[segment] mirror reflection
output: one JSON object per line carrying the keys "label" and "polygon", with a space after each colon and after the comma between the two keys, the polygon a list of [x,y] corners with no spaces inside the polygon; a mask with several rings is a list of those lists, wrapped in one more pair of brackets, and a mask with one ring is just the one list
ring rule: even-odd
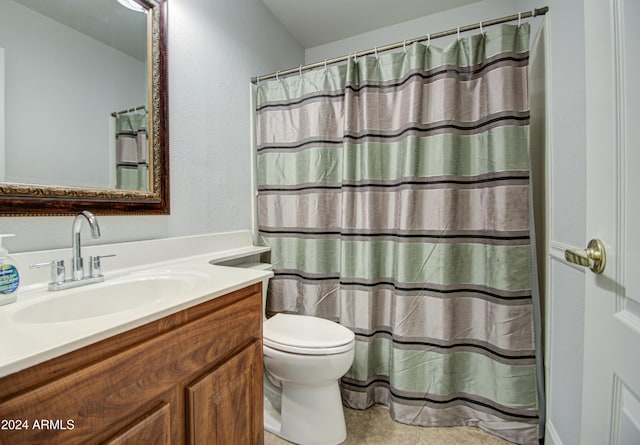
{"label": "mirror reflection", "polygon": [[0,0],[0,111],[0,148],[0,181],[8,182],[138,190],[149,190],[149,172],[147,54],[147,13],[143,10],[136,11],[123,6],[119,0]]}

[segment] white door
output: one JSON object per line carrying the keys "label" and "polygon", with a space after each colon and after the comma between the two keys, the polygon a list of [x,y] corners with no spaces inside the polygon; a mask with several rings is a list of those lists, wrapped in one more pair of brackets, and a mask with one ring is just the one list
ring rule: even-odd
{"label": "white door", "polygon": [[640,73],[640,2],[636,0],[585,0],[586,89],[587,147],[586,229],[588,237],[601,239],[606,246],[607,264],[602,275],[589,272],[585,275],[585,303],[584,366],[581,444],[603,445],[608,444],[640,445]]}

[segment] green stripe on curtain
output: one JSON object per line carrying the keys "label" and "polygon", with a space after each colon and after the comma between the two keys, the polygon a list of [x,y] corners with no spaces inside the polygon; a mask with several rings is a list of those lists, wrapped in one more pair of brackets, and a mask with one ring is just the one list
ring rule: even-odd
{"label": "green stripe on curtain", "polygon": [[[317,148],[308,148],[304,151],[288,153],[286,152],[262,154],[259,166],[258,176],[263,178],[264,184],[275,185],[291,185],[309,183],[339,183],[342,177],[341,159],[343,154],[335,149]],[[309,165],[317,167],[310,170]]]}
{"label": "green stripe on curtain", "polygon": [[417,44],[402,50],[262,83],[256,89],[256,135],[259,229],[263,243],[270,246],[275,275],[269,286],[267,312],[283,311],[332,318],[353,330],[357,336],[355,361],[342,386],[344,404],[361,410],[375,403],[388,404],[394,420],[421,425],[476,425],[515,443],[537,445],[540,424],[537,391],[533,311],[530,217],[528,60],[529,25],[492,27],[481,34],[462,38],[443,49]]}
{"label": "green stripe on curtain", "polygon": [[[336,274],[340,269],[341,275],[345,280],[355,277],[365,280],[386,279],[393,276],[398,282],[411,283],[430,283],[447,285],[459,283],[472,284],[480,284],[497,289],[512,290],[530,289],[530,246],[498,246],[478,244],[436,244],[408,242],[404,243],[392,242],[362,241],[356,242],[346,241],[291,238],[271,238],[269,242],[272,249],[272,262],[275,269],[298,269],[298,265],[305,264],[304,271],[310,274]],[[485,266],[486,262],[496,265],[489,270]]]}
{"label": "green stripe on curtain", "polygon": [[301,151],[281,151],[262,154],[258,174],[264,184],[275,185],[286,185],[323,182],[338,183],[341,179],[350,180],[370,179],[391,180],[398,177],[416,175],[424,177],[446,175],[476,176],[496,171],[528,170],[529,166],[526,158],[516,152],[500,150],[491,150],[491,146],[510,146],[521,144],[529,140],[528,127],[519,127],[509,126],[496,128],[478,135],[465,135],[443,134],[425,138],[409,137],[396,143],[388,143],[344,144],[344,149],[358,157],[360,162],[342,176],[342,151],[330,148],[310,146]]}
{"label": "green stripe on curtain", "polygon": [[306,239],[292,238],[273,238],[270,243],[272,250],[272,255],[271,259],[274,269],[299,269],[299,264],[305,264],[304,271],[309,274],[336,274],[339,270],[341,246],[339,240]]}
{"label": "green stripe on curtain", "polygon": [[[456,352],[445,354],[436,352],[409,350],[395,348],[388,339],[377,339],[370,343],[357,341],[355,350],[356,358],[352,367],[345,377],[365,382],[378,375],[392,375],[392,385],[396,390],[417,394],[442,395],[462,393],[494,401],[503,410],[514,409],[538,409],[535,381],[535,365],[511,365],[498,362],[482,355],[468,352]],[[518,382],[517,387],[527,388],[527,391],[511,391],[509,387],[495,385],[495,379],[510,379]],[[443,368],[450,371],[445,373],[441,372]]]}
{"label": "green stripe on curtain", "polygon": [[[446,285],[458,283],[473,284],[482,284],[489,287],[508,290],[530,289],[530,278],[528,272],[531,268],[529,246],[496,246],[476,244],[443,244],[376,242],[352,242],[342,241],[342,276],[346,279],[357,277],[368,279],[394,277],[399,281],[407,283],[433,283]],[[361,259],[368,259],[376,263],[374,267]],[[491,269],[487,270],[485,263],[494,265]]]}

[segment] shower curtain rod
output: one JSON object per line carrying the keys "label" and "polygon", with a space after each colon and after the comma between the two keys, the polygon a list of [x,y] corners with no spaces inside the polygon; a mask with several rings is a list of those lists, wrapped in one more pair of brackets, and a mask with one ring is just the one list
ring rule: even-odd
{"label": "shower curtain rod", "polygon": [[481,22],[440,32],[417,38],[409,39],[399,42],[347,55],[334,58],[319,62],[288,69],[265,75],[251,78],[251,83],[258,83],[261,81],[310,70],[345,61],[352,57],[356,58],[396,49],[418,42],[435,39],[460,33],[495,25],[517,20],[535,17],[541,15],[545,15],[549,9],[547,6],[540,8],[491,20]]}
{"label": "shower curtain rod", "polygon": [[112,112],[111,115],[112,117],[116,117],[123,114],[129,113],[140,110],[144,109],[146,112],[146,106],[142,105],[144,106],[140,106],[128,109],[123,110],[116,112]]}

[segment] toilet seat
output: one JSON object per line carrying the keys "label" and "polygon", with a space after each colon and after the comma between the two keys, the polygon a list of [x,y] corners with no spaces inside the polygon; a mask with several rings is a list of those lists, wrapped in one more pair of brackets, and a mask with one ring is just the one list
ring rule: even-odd
{"label": "toilet seat", "polygon": [[270,348],[285,352],[304,355],[319,355],[338,354],[348,351],[354,347],[355,339],[354,333],[343,326],[328,320],[314,317],[290,314],[277,314],[263,323],[263,344]]}

